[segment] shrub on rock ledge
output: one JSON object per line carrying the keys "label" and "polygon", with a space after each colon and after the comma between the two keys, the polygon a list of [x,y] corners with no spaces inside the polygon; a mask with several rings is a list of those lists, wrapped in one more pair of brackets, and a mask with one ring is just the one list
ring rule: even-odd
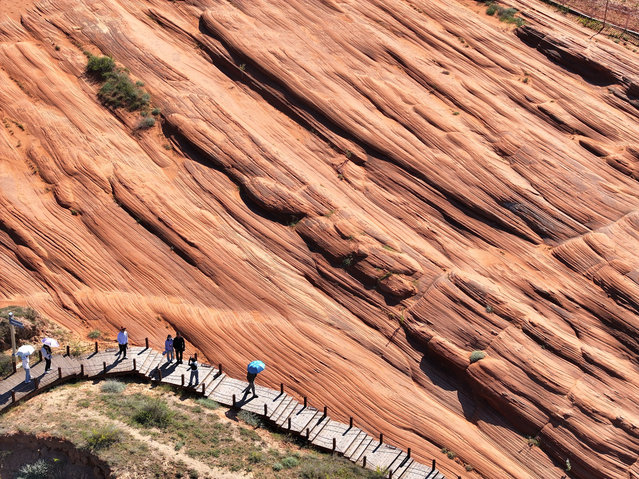
{"label": "shrub on rock ledge", "polygon": [[486,353],[480,350],[474,350],[470,355],[470,362],[471,364],[476,362],[486,357]]}

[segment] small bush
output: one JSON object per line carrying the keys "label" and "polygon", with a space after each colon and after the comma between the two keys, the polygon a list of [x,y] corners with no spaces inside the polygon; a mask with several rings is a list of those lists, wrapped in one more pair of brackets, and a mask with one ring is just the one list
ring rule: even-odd
{"label": "small bush", "polygon": [[11,373],[12,373],[12,363],[11,358],[10,356],[3,353],[0,353],[0,377],[3,377]]}
{"label": "small bush", "polygon": [[220,404],[217,402],[209,398],[200,398],[196,400],[196,403],[208,409],[214,410],[219,408]]}
{"label": "small bush", "polygon": [[486,12],[487,15],[492,16],[497,12],[498,8],[498,7],[496,4],[492,3],[488,5]]}
{"label": "small bush", "polygon": [[15,479],[48,479],[52,469],[50,465],[44,459],[40,459],[35,462],[31,464],[26,464],[21,467]]}
{"label": "small bush", "polygon": [[299,462],[300,461],[296,458],[291,456],[289,456],[282,459],[281,462],[284,468],[289,469],[298,466]]}
{"label": "small bush", "polygon": [[161,112],[162,111],[158,108],[154,108],[151,112],[152,115],[155,116],[159,115]]}
{"label": "small bush", "polygon": [[470,362],[471,364],[476,362],[486,357],[486,353],[480,350],[474,350],[470,355]]}
{"label": "small bush", "polygon": [[98,330],[91,330],[93,331],[89,332],[88,337],[90,339],[97,339],[101,337],[102,336],[102,332]]}
{"label": "small bush", "polygon": [[104,56],[99,56],[89,55],[88,61],[86,69],[87,73],[92,76],[96,78],[101,80],[106,78],[108,74],[112,73],[115,68],[115,62],[112,57]]}
{"label": "small bush", "polygon": [[449,459],[455,459],[457,456],[455,452],[449,450],[446,454]]}
{"label": "small bush", "polygon": [[257,415],[251,412],[245,410],[241,410],[237,415],[238,419],[242,420],[247,424],[254,427],[259,427],[263,424],[261,418]]}
{"label": "small bush", "polygon": [[120,430],[114,426],[108,425],[93,429],[86,439],[88,447],[92,450],[97,450],[106,448],[120,441],[122,436],[122,434]]}
{"label": "small bush", "polygon": [[163,429],[171,424],[175,415],[174,411],[171,411],[165,402],[156,398],[145,398],[136,408],[132,416],[133,421],[145,427],[155,427]]}
{"label": "small bush", "polygon": [[117,394],[121,393],[125,390],[126,386],[125,384],[119,381],[115,380],[106,380],[101,386],[101,391],[104,393]]}
{"label": "small bush", "polygon": [[154,126],[156,122],[156,120],[152,117],[145,117],[139,122],[137,128],[140,129],[148,129]]}
{"label": "small bush", "polygon": [[106,81],[99,90],[98,96],[101,101],[108,106],[115,108],[121,108],[125,107],[130,111],[139,110],[149,105],[150,95],[138,86],[136,86],[125,71],[120,70],[115,72],[109,73],[106,77]]}
{"label": "small bush", "polygon": [[277,462],[272,465],[272,469],[275,471],[280,471],[284,469],[284,467],[282,463],[281,462]]}
{"label": "small bush", "polygon": [[253,451],[249,454],[248,459],[248,461],[253,464],[255,464],[260,463],[264,461],[264,457],[262,453],[258,451]]}
{"label": "small bush", "polygon": [[304,459],[299,472],[299,477],[303,479],[349,478],[350,479],[362,478],[369,479],[380,479],[388,476],[385,471],[374,471],[364,469],[342,458],[332,457],[328,456],[328,458],[307,456]]}
{"label": "small bush", "polygon": [[526,438],[529,446],[532,447],[537,446],[535,447],[540,447],[540,438],[538,437],[534,437],[530,436]]}

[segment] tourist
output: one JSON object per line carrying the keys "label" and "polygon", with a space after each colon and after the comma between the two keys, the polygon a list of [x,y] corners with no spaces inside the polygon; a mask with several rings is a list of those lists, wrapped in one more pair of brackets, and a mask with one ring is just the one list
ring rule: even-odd
{"label": "tourist", "polygon": [[193,387],[197,386],[199,382],[199,376],[197,359],[193,357],[190,357],[188,361],[188,365],[191,372],[190,378],[189,382],[188,387],[191,387],[192,383],[195,378],[195,384],[194,382]]}
{"label": "tourist", "polygon": [[22,365],[25,372],[25,383],[30,383],[31,379],[30,373],[29,356],[29,355],[22,355]]}
{"label": "tourist", "polygon": [[45,361],[45,367],[44,374],[48,373],[51,368],[51,364],[52,354],[51,347],[46,344],[42,346],[41,351],[42,357]]}
{"label": "tourist", "polygon": [[184,339],[179,332],[176,332],[176,336],[173,340],[173,346],[175,353],[176,360],[176,364],[183,364],[183,353],[185,349],[185,343]]}
{"label": "tourist", "polygon": [[168,335],[166,340],[165,343],[165,349],[164,354],[166,354],[167,360],[170,364],[173,360],[174,352],[173,339],[171,335]]}
{"label": "tourist", "polygon": [[119,350],[117,355],[123,354],[123,357],[120,359],[126,359],[127,350],[128,342],[128,334],[125,327],[122,326],[117,336],[117,341],[119,345]]}

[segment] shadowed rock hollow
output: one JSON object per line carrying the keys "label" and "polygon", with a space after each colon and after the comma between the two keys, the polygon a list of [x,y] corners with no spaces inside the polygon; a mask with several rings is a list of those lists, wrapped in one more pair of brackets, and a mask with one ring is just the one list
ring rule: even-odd
{"label": "shadowed rock hollow", "polygon": [[[191,0],[187,1],[49,0],[16,9],[15,2],[0,1],[0,78],[0,301],[26,303],[82,335],[95,328],[113,333],[124,322],[134,343],[148,335],[156,345],[176,327],[204,355],[239,377],[247,360],[261,357],[269,366],[259,379],[272,386],[282,381],[317,405],[328,404],[336,418],[352,416],[371,432],[379,431],[426,462],[434,456],[448,477],[560,478],[566,458],[572,464],[571,478],[639,478],[639,318],[639,211],[639,61],[636,53],[583,30],[542,4],[519,5],[528,24],[515,31],[473,4],[411,0]],[[84,74],[86,59],[81,50],[110,55],[142,82],[162,114],[161,126],[137,132],[134,114],[106,109],[96,98],[98,85]],[[455,452],[473,473],[438,452],[443,447]],[[471,351],[484,350],[486,357],[470,365]],[[539,436],[541,448],[527,446],[525,436]]]}

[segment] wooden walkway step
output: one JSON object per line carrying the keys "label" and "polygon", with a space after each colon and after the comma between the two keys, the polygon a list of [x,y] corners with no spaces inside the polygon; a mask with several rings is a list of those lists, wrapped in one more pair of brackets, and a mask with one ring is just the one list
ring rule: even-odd
{"label": "wooden walkway step", "polygon": [[[445,479],[444,475],[437,470],[416,462],[405,452],[393,446],[381,443],[361,429],[335,421],[316,408],[299,403],[295,398],[283,392],[256,385],[256,398],[246,391],[247,382],[229,377],[208,364],[200,364],[198,391],[225,406],[240,408],[268,418],[279,427],[301,435],[317,447],[335,452],[360,465],[365,461],[367,469],[388,471],[394,479]],[[121,359],[116,348],[77,357],[62,355],[53,355],[51,371],[44,375],[44,362],[40,361],[31,367],[32,382],[24,384],[24,372],[20,370],[0,382],[0,411],[11,405],[14,397],[16,402],[36,394],[41,390],[82,374],[87,378],[94,378],[122,374],[136,374],[163,383],[187,388],[190,377],[188,364],[169,363],[161,353],[150,348],[130,347],[127,352],[127,359]]]}

